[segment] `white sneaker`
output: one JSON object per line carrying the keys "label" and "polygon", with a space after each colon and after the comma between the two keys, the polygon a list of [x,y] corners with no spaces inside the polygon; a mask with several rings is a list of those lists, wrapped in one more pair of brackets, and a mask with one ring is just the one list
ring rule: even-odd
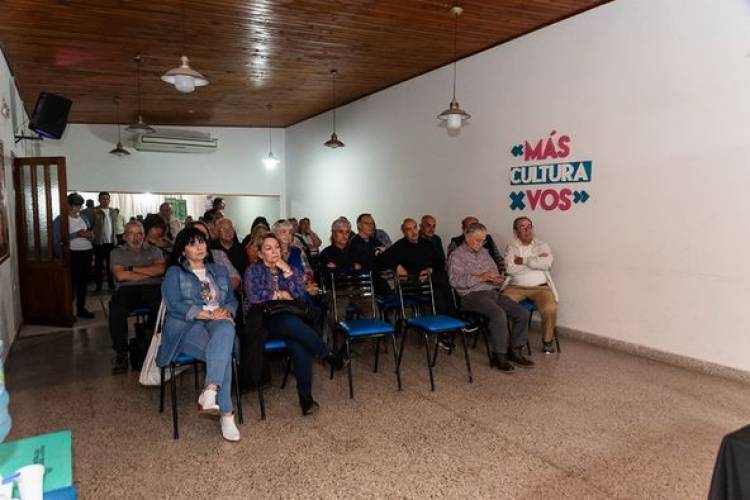
{"label": "white sneaker", "polygon": [[224,439],[228,441],[235,442],[240,440],[240,433],[238,428],[235,423],[234,414],[225,416],[223,414],[220,419],[221,429],[222,435]]}
{"label": "white sneaker", "polygon": [[199,411],[204,414],[218,416],[220,412],[219,407],[216,401],[217,391],[208,389],[205,389],[200,395],[198,399]]}

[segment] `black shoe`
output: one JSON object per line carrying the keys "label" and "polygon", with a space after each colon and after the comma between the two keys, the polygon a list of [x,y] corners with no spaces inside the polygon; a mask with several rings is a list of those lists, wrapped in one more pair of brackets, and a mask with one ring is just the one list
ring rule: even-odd
{"label": "black shoe", "polygon": [[102,290],[102,286],[103,285],[99,284],[97,286],[96,284],[95,292],[101,292]]}
{"label": "black shoe", "polygon": [[534,362],[525,357],[522,352],[523,347],[519,348],[511,349],[508,352],[507,357],[508,361],[516,364],[524,368],[531,368],[534,366]]}
{"label": "black shoe", "polygon": [[118,353],[115,358],[113,365],[112,372],[113,375],[125,373],[128,371],[128,357],[127,353]]}
{"label": "black shoe", "polygon": [[513,365],[508,362],[508,358],[506,354],[491,353],[490,366],[496,368],[502,372],[510,374],[514,371]]}
{"label": "black shoe", "polygon": [[87,319],[92,319],[96,316],[94,314],[84,309],[82,310],[77,312],[77,316],[78,318]]}
{"label": "black shoe", "polygon": [[329,365],[336,370],[340,370],[344,368],[348,360],[343,350],[339,350],[337,353],[329,352],[323,359],[324,363]]}
{"label": "black shoe", "polygon": [[452,352],[455,348],[455,344],[452,339],[451,339],[446,335],[442,336],[438,339],[438,344],[440,348],[448,352]]}
{"label": "black shoe", "polygon": [[542,352],[546,354],[550,354],[555,353],[555,348],[553,342],[554,341],[543,341],[542,350]]}
{"label": "black shoe", "polygon": [[319,404],[311,398],[310,399],[302,400],[300,402],[302,413],[303,416],[307,416],[312,414],[319,408]]}

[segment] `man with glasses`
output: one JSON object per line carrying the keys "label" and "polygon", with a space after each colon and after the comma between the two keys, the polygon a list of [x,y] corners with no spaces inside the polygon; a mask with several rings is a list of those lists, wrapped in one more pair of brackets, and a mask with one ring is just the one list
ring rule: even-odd
{"label": "man with glasses", "polygon": [[553,256],[549,245],[542,241],[535,239],[532,221],[527,217],[519,217],[514,220],[513,227],[515,237],[506,248],[505,259],[507,273],[510,277],[510,282],[503,292],[504,295],[517,302],[527,299],[532,301],[536,306],[542,318],[543,328],[543,344],[542,351],[547,355],[555,352],[553,341],[554,331],[556,324],[558,295],[550,273],[553,262]]}
{"label": "man with glasses", "polygon": [[166,269],[166,264],[161,250],[154,246],[144,244],[144,229],[140,222],[134,221],[126,224],[124,233],[125,245],[116,248],[110,255],[111,269],[116,282],[116,288],[109,305],[109,324],[113,350],[116,354],[113,369],[113,374],[125,373],[128,368],[128,315],[130,311],[143,308],[149,309],[155,314],[151,315],[153,321],[161,301],[161,282]]}
{"label": "man with glasses", "polygon": [[358,232],[349,242],[353,261],[361,265],[364,272],[368,272],[372,270],[375,257],[385,250],[385,245],[376,238],[375,233],[375,222],[371,214],[363,213],[357,217],[357,226]]}
{"label": "man with glasses", "polygon": [[[511,362],[525,368],[531,368],[534,363],[522,355],[522,350],[528,339],[528,328],[529,312],[514,301],[499,292],[506,278],[499,271],[489,252],[484,246],[487,235],[487,227],[475,221],[466,228],[464,242],[448,256],[448,269],[450,282],[461,298],[462,308],[479,313],[488,318],[489,339],[491,350],[491,365],[505,373],[511,373],[515,370]],[[507,341],[507,318],[512,320],[510,347]]]}
{"label": "man with glasses", "polygon": [[[489,253],[495,263],[500,274],[504,274],[505,270],[505,265],[503,257],[494,241],[488,232],[483,246]],[[464,243],[465,233],[469,226],[474,223],[479,223],[479,220],[473,216],[468,216],[463,219],[461,223],[462,234],[452,238],[447,250],[448,258],[453,251]]]}

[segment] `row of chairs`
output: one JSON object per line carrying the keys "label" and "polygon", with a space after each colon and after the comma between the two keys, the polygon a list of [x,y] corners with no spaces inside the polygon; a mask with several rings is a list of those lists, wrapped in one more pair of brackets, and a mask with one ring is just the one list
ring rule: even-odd
{"label": "row of chairs", "polygon": [[[487,319],[479,313],[462,309],[458,298],[453,295],[461,319],[437,313],[431,276],[422,279],[412,276],[395,280],[396,296],[376,297],[372,276],[370,273],[351,276],[331,276],[331,287],[330,294],[332,310],[338,328],[333,333],[333,345],[335,350],[339,331],[343,334],[348,359],[347,372],[350,399],[354,397],[354,389],[352,371],[352,344],[362,342],[376,342],[373,372],[378,372],[381,341],[391,340],[398,391],[402,390],[401,373],[401,364],[409,332],[416,332],[423,340],[431,390],[435,390],[434,369],[439,351],[438,336],[446,334],[458,335],[461,339],[469,383],[474,383],[466,336],[467,332],[476,332],[475,347],[480,335],[484,337],[488,358],[490,354],[486,327]],[[199,389],[198,374],[202,362],[181,353],[171,364],[161,369],[160,412],[163,412],[165,385],[164,380],[165,369],[169,369],[170,375],[174,439],[178,438],[178,426],[175,377],[178,369],[184,366],[193,366],[195,371],[194,382],[196,393]],[[339,302],[343,300],[360,302],[369,300],[373,313],[371,318],[339,318]],[[236,397],[239,422],[243,424],[243,419],[236,361],[233,357],[233,389]],[[264,345],[267,353],[285,353],[287,344],[282,340],[270,340]],[[266,418],[266,409],[262,386],[257,389],[262,420]],[[281,389],[285,388],[291,369],[291,363],[287,356]],[[533,314],[536,309],[532,301],[525,301],[520,304]],[[395,312],[394,322],[385,321],[389,312]],[[159,312],[159,326],[163,322],[163,304]],[[556,348],[560,351],[559,340],[555,331]],[[400,347],[396,338],[397,334],[401,335]],[[430,353],[431,339],[435,349]],[[334,371],[331,367],[330,378],[334,377]],[[527,342],[527,350],[531,353],[530,346]]]}

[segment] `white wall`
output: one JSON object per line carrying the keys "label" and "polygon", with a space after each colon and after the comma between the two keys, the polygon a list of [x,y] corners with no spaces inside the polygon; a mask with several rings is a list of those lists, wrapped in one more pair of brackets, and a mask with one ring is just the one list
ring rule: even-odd
{"label": "white wall", "polygon": [[[554,273],[561,295],[560,325],[740,369],[750,370],[750,340],[746,334],[750,318],[749,202],[746,191],[750,176],[747,160],[750,152],[750,7],[745,0],[618,0],[459,62],[458,102],[474,116],[457,137],[438,127],[435,117],[449,102],[451,69],[443,68],[345,106],[337,116],[339,136],[347,147],[335,151],[321,146],[330,133],[330,114],[317,117],[287,129],[287,200],[290,216],[310,216],[323,237],[333,217],[368,211],[395,237],[402,217],[430,212],[438,216],[438,231],[444,238],[456,234],[462,216],[477,214],[502,243],[509,239],[512,219],[522,213],[532,216],[539,237],[550,242],[556,254]],[[593,181],[584,187],[593,198],[569,211],[510,211],[508,168],[529,163],[510,155],[510,146],[547,135],[554,129],[572,136],[573,157],[594,161]]]}
{"label": "white wall", "polygon": [[60,141],[43,141],[42,151],[45,156],[66,156],[68,188],[86,191],[99,191],[204,193],[275,195],[282,197],[285,191],[284,129],[273,129],[274,155],[282,161],[274,170],[267,170],[261,160],[268,152],[268,128],[155,127],[159,132],[178,131],[191,131],[209,135],[220,140],[218,151],[206,154],[140,152],[131,147],[129,134],[122,132],[123,143],[132,154],[124,158],[108,154],[117,141],[117,129],[112,125],[70,124]]}
{"label": "white wall", "polygon": [[18,262],[15,232],[15,199],[13,186],[12,165],[12,154],[17,157],[34,156],[37,150],[35,143],[28,141],[22,141],[15,145],[14,138],[14,127],[23,125],[27,120],[23,104],[3,53],[0,50],[0,106],[3,98],[11,110],[11,116],[7,118],[0,115],[0,140],[3,144],[4,151],[2,160],[5,166],[5,176],[7,220],[10,240],[10,257],[0,264],[0,337],[6,347],[6,354],[22,321],[21,305],[19,294]]}

